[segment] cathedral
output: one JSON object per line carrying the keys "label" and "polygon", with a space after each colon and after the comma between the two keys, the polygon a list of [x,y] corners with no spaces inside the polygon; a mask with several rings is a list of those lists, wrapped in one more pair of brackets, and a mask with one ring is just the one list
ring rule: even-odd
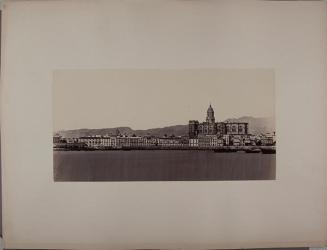
{"label": "cathedral", "polygon": [[189,137],[192,138],[198,138],[198,136],[213,135],[243,135],[248,134],[248,123],[232,122],[216,122],[215,119],[214,111],[211,105],[211,103],[209,107],[207,110],[207,114],[206,119],[204,122],[200,123],[196,120],[190,120],[189,123]]}

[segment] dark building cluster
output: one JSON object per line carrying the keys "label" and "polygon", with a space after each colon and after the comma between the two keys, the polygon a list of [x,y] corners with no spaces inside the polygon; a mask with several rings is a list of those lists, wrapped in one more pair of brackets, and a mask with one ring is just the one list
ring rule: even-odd
{"label": "dark building cluster", "polygon": [[200,124],[198,120],[190,120],[189,123],[189,135],[190,139],[197,138],[200,136],[215,135],[247,135],[248,133],[248,123],[238,122],[216,122],[215,120],[214,111],[211,105],[210,105],[207,111],[207,116],[205,121],[201,123]]}

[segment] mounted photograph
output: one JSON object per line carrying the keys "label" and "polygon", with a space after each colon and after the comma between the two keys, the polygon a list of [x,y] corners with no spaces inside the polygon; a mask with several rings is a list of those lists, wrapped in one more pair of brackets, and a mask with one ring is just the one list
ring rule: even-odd
{"label": "mounted photograph", "polygon": [[188,69],[174,70],[144,69],[140,70],[122,69],[120,70],[59,70],[54,72],[53,79],[53,167],[54,181],[221,181],[254,180],[276,180],[275,86],[273,69]]}

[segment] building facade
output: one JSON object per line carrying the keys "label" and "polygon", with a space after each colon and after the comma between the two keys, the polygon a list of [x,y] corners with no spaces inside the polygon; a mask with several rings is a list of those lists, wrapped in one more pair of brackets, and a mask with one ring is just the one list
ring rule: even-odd
{"label": "building facade", "polygon": [[201,148],[215,148],[220,147],[224,145],[224,141],[223,140],[220,136],[216,135],[200,135],[198,138],[198,147]]}
{"label": "building facade", "polygon": [[201,123],[197,120],[190,120],[189,123],[189,137],[192,139],[200,137],[198,136],[217,135],[247,135],[248,133],[248,123],[234,122],[216,122],[215,118],[214,111],[211,105],[210,105],[207,111],[207,115],[205,121]]}

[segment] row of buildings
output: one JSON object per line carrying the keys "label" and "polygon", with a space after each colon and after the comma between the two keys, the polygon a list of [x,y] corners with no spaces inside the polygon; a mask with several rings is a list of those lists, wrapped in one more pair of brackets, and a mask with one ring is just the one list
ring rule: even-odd
{"label": "row of buildings", "polygon": [[273,145],[275,144],[274,134],[266,134],[264,135],[222,135],[224,136],[216,135],[201,135],[196,138],[182,137],[184,136],[176,137],[151,137],[129,136],[93,136],[74,138],[62,138],[61,136],[57,135],[53,137],[54,147],[59,149],[62,148],[77,148],[100,149],[116,149],[131,148],[135,149],[158,148],[185,148],[194,149],[198,148],[202,149],[209,148],[216,148],[224,146],[250,146]]}
{"label": "row of buildings", "polygon": [[179,137],[171,136],[160,137],[148,136],[143,137],[139,136],[130,136],[117,134],[116,136],[91,136],[75,138],[62,138],[60,135],[53,136],[54,148],[61,149],[61,148],[68,149],[78,148],[79,149],[85,148],[90,149],[123,149],[127,148],[136,149],[159,148],[175,149],[179,148],[198,149],[217,148],[225,146],[270,146],[275,144],[275,133],[267,134],[253,135],[248,133],[248,123],[238,122],[216,122],[212,106],[210,105],[207,111],[206,121],[201,123],[196,120],[189,121],[189,131],[188,135]]}

